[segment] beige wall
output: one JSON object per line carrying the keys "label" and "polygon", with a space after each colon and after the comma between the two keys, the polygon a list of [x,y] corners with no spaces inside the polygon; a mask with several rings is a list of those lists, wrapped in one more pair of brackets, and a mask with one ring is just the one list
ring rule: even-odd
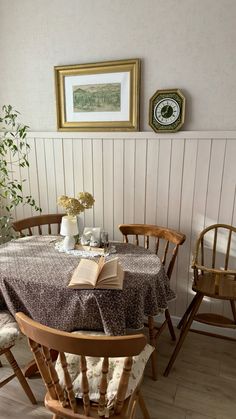
{"label": "beige wall", "polygon": [[236,106],[236,57],[235,50],[236,28],[236,0],[49,0],[0,0],[0,51],[1,55],[0,76],[0,105],[11,103],[21,112],[23,120],[35,131],[56,131],[56,114],[53,69],[55,65],[72,64],[141,57],[142,63],[141,107],[141,130],[152,130],[148,125],[148,100],[157,89],[178,87],[185,93],[187,100],[187,116],[184,130],[236,130],[235,110]]}

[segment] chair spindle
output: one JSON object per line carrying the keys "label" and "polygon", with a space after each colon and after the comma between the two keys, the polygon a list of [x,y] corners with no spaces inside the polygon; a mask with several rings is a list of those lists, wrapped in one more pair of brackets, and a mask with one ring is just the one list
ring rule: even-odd
{"label": "chair spindle", "polygon": [[41,374],[44,378],[46,386],[50,395],[52,399],[56,400],[57,399],[57,395],[51,378],[48,370],[47,365],[41,350],[41,346],[37,343],[30,339],[29,340],[29,344],[37,362],[38,368]]}
{"label": "chair spindle", "polygon": [[106,405],[106,395],[108,383],[107,381],[107,377],[109,366],[109,359],[106,357],[104,357],[102,365],[102,375],[100,385],[100,389],[99,410],[103,412]]}
{"label": "chair spindle", "polygon": [[132,357],[127,357],[124,362],[124,365],[119,385],[117,393],[117,396],[115,406],[115,414],[119,414],[122,409],[124,402],[125,397],[128,386],[128,383],[133,361]]}
{"label": "chair spindle", "polygon": [[77,411],[77,406],[73,390],[73,387],[70,375],[68,371],[67,366],[66,358],[64,352],[60,352],[59,355],[61,364],[63,369],[65,385],[66,390],[68,398],[69,403],[72,410],[75,414]]}
{"label": "chair spindle", "polygon": [[83,396],[83,402],[85,415],[89,416],[90,408],[89,389],[88,379],[86,374],[87,368],[86,360],[85,356],[82,356],[81,354],[80,360],[80,364],[82,376],[81,384],[82,388]]}

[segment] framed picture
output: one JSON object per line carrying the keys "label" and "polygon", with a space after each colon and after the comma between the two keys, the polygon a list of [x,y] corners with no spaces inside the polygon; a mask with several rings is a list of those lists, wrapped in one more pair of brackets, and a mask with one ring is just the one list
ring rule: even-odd
{"label": "framed picture", "polygon": [[58,66],[54,67],[55,74],[57,109],[57,116],[58,130],[63,131],[137,131],[139,128],[139,99],[140,77],[140,59],[131,59],[129,60],[111,61],[98,63],[63,66]]}

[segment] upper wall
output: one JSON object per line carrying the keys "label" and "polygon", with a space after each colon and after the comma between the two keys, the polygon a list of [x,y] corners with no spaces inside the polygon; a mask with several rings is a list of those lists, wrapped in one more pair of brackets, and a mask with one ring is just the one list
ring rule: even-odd
{"label": "upper wall", "polygon": [[142,62],[141,103],[141,130],[152,131],[148,124],[148,109],[149,99],[157,89],[168,88],[180,88],[187,97],[187,110],[185,130],[236,130],[235,110],[236,106],[236,57],[235,50],[236,28],[236,0],[60,0],[0,0],[0,47],[1,55],[0,78],[0,105],[11,104],[21,112],[23,120],[35,131],[56,131],[56,114],[53,67],[57,65],[75,64],[133,58],[140,58]]}

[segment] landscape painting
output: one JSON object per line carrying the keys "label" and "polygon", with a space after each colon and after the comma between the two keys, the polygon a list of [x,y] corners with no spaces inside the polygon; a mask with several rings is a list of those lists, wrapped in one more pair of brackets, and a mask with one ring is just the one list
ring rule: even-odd
{"label": "landscape painting", "polygon": [[139,128],[139,101],[140,79],[140,59],[131,59],[127,60],[108,61],[97,63],[93,63],[59,66],[54,67],[56,92],[57,114],[57,122],[58,130],[63,131],[137,131]]}
{"label": "landscape painting", "polygon": [[121,83],[105,83],[103,84],[95,84],[79,85],[73,86],[73,112],[120,112],[121,108]]}

